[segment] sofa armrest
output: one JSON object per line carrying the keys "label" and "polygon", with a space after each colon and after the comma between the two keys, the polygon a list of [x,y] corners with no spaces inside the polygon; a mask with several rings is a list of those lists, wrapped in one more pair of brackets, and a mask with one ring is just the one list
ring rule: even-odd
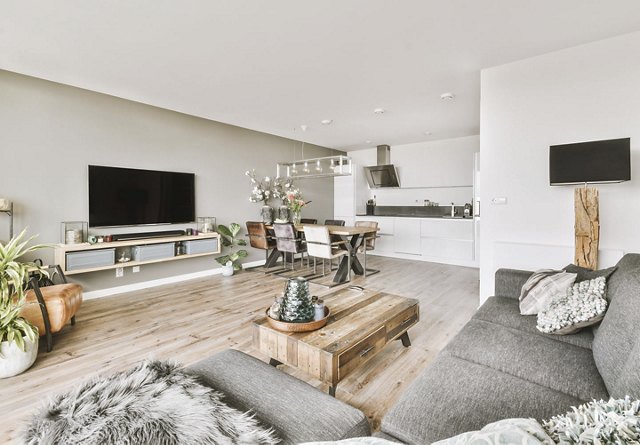
{"label": "sofa armrest", "polygon": [[252,411],[264,426],[272,427],[283,445],[312,441],[335,441],[347,438],[371,435],[367,417],[360,411],[302,381],[295,378],[255,358],[236,350],[229,349],[187,367],[186,371],[198,376],[202,382],[223,393],[228,404],[243,411]]}
{"label": "sofa armrest", "polygon": [[528,271],[512,269],[497,269],[495,276],[495,296],[508,297],[518,299],[521,293],[522,287],[533,273],[532,271]]}

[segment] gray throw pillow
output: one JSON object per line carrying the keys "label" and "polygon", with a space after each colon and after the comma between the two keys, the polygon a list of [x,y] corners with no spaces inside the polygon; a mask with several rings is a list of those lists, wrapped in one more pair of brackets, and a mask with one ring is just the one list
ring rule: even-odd
{"label": "gray throw pillow", "polygon": [[611,275],[617,270],[617,265],[609,268],[597,270],[594,271],[583,267],[572,264],[568,264],[564,269],[566,272],[573,273],[577,274],[576,283],[583,282],[581,281],[591,280],[600,277],[604,277],[607,281]]}
{"label": "gray throw pillow", "polygon": [[554,296],[558,294],[564,294],[574,283],[577,275],[566,272],[544,269],[535,272],[522,287],[519,306],[521,315],[536,315],[550,304]]}
{"label": "gray throw pillow", "polygon": [[574,333],[585,327],[598,323],[603,319],[607,308],[606,291],[606,281],[603,276],[595,279],[574,284],[565,295],[557,295],[546,309],[539,312],[537,320],[537,329],[543,333],[561,335],[565,335]]}

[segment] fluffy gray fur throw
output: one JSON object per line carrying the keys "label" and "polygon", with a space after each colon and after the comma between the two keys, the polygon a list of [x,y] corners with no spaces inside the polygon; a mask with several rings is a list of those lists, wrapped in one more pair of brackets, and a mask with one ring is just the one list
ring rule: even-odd
{"label": "fluffy gray fur throw", "polygon": [[147,361],[132,369],[106,377],[94,378],[68,393],[54,398],[33,417],[25,433],[25,442],[30,445],[77,444],[89,445],[108,444],[128,445],[147,444],[176,445],[208,445],[213,444],[228,445],[260,444],[269,445],[279,443],[272,431],[261,428],[254,417],[229,407],[221,401],[221,393],[198,383],[196,378],[180,370],[178,365],[157,361]]}

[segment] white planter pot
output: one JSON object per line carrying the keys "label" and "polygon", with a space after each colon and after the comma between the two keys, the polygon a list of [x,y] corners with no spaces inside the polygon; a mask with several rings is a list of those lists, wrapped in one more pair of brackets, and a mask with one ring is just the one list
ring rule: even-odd
{"label": "white planter pot", "polygon": [[17,346],[15,342],[10,342],[5,341],[0,343],[0,378],[12,377],[21,373],[28,369],[35,361],[38,351],[38,339],[34,342],[29,341],[26,337],[22,337],[25,343],[25,351],[23,351]]}
{"label": "white planter pot", "polygon": [[231,276],[234,274],[234,270],[233,265],[227,266],[228,265],[223,265],[222,268],[222,275],[225,276]]}

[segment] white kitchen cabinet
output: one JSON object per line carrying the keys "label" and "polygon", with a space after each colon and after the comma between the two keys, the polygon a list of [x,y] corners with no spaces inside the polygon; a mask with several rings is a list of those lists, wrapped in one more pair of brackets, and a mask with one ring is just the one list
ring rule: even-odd
{"label": "white kitchen cabinet", "polygon": [[353,164],[352,167],[352,174],[347,176],[338,176],[334,177],[334,219],[353,219],[355,215],[365,213],[366,209],[366,201],[368,198],[368,190],[365,176],[364,175],[363,167]]}
{"label": "white kitchen cabinet", "polygon": [[398,253],[421,255],[421,219],[413,218],[400,217],[395,218],[394,231],[394,251]]}
{"label": "white kitchen cabinet", "polygon": [[374,221],[378,223],[379,230],[377,235],[375,251],[380,253],[391,254],[395,252],[395,221],[399,218],[391,217],[386,217],[372,216],[366,215],[368,216],[360,216],[355,218],[356,221]]}

